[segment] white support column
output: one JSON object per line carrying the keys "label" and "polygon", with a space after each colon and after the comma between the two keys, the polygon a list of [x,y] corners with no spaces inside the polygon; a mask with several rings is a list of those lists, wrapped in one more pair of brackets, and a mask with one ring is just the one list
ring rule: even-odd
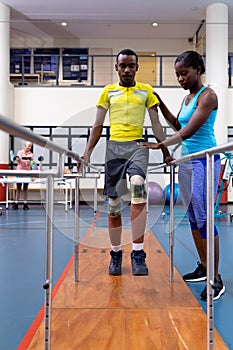
{"label": "white support column", "polygon": [[[13,98],[14,90],[12,85],[9,81],[9,62],[10,40],[10,8],[1,3],[0,2],[0,50],[1,54],[0,65],[0,87],[1,85],[0,94],[0,114],[6,117],[12,118],[13,110]],[[9,160],[9,136],[4,132],[0,131],[0,169],[4,169],[8,168]],[[5,201],[5,189],[0,189],[0,200]]]}
{"label": "white support column", "polygon": [[228,83],[228,6],[223,3],[216,3],[208,6],[206,10],[206,83],[210,85],[214,89],[218,96],[219,109],[217,117],[215,130],[218,144],[227,143],[227,105]]}

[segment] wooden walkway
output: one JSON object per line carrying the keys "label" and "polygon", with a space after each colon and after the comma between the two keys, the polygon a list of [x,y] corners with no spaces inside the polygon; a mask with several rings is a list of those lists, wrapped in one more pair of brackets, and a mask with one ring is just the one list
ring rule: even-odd
{"label": "wooden walkway", "polygon": [[[93,237],[86,237],[85,245],[80,246],[80,282],[74,282],[74,268],[72,264],[64,280],[53,299],[52,308],[51,337],[51,350],[134,350],[138,349],[153,350],[202,350],[207,349],[207,319],[205,313],[175,268],[174,271],[174,282],[169,282],[169,258],[151,231],[145,238],[145,250],[147,254],[147,262],[149,269],[149,276],[132,276],[130,258],[131,244],[124,245],[122,276],[108,276],[109,254],[109,249],[97,248],[90,247]],[[44,349],[44,323],[42,322],[28,348],[31,350]],[[214,350],[227,350],[227,346],[215,330],[214,341]],[[97,231],[95,238],[99,243],[107,238],[107,230]],[[129,236],[129,231],[125,230],[124,235]]]}

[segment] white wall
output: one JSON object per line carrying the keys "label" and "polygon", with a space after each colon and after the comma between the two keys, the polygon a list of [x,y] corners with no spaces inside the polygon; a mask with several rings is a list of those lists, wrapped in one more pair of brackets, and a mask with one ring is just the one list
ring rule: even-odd
{"label": "white wall", "polygon": [[[55,125],[59,126],[64,125],[93,125],[96,110],[95,105],[102,88],[82,87],[20,87],[15,89],[14,114],[14,120],[18,123],[24,125],[46,125],[48,126]],[[177,114],[179,110],[181,101],[186,92],[180,88],[156,88],[156,90],[164,100],[173,113]],[[233,89],[228,89],[228,125],[233,127]],[[146,118],[146,125],[150,125],[148,118]]]}
{"label": "white wall", "polygon": [[159,55],[175,55],[180,53],[183,51],[192,49],[192,45],[187,40],[183,39],[176,40],[172,39],[162,39],[164,40],[156,39],[146,39],[142,40],[132,39],[94,39],[96,40],[88,39],[80,39],[80,47],[99,48],[113,48],[113,54],[117,53],[121,50],[127,48],[133,49],[135,51],[140,52],[144,51],[146,52],[151,51],[155,51]]}

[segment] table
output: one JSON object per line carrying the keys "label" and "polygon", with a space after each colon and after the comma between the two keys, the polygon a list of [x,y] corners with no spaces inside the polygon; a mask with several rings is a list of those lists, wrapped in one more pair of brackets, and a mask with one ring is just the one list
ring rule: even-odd
{"label": "table", "polygon": [[[9,198],[9,191],[10,187],[8,187],[12,184],[22,183],[26,183],[34,185],[39,185],[36,187],[32,187],[31,190],[46,190],[46,179],[40,180],[42,179],[35,179],[34,181],[29,177],[2,177],[4,178],[0,178],[0,183],[2,186],[6,186],[6,201],[0,203],[5,203],[6,205],[6,209],[8,209],[10,203],[15,202]],[[72,182],[64,179],[55,179],[54,182],[54,190],[63,189],[65,190],[65,197],[64,201],[58,201],[58,203],[61,203],[65,205],[65,211],[68,211],[68,204],[70,209],[72,209]]]}

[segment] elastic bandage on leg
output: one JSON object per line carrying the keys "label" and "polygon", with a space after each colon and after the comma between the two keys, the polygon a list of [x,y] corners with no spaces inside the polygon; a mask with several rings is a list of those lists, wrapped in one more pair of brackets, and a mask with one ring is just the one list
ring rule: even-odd
{"label": "elastic bandage on leg", "polygon": [[119,197],[115,199],[111,198],[109,198],[108,205],[108,213],[110,217],[115,218],[113,217],[117,217],[121,214],[120,209],[120,199]]}
{"label": "elastic bandage on leg", "polygon": [[142,176],[138,175],[135,175],[131,177],[130,182],[131,202],[133,204],[137,204],[146,203],[146,198],[147,196],[145,188],[144,179]]}

